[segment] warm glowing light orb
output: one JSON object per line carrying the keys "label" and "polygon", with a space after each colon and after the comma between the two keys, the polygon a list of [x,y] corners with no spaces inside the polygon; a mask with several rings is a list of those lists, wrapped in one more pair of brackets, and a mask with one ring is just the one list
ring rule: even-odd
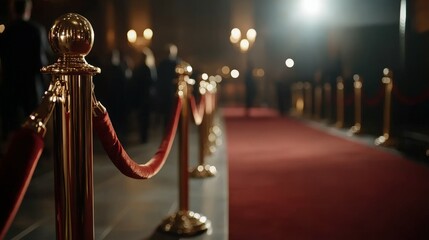
{"label": "warm glowing light orb", "polygon": [[246,39],[242,39],[240,42],[240,48],[242,52],[246,52],[249,48],[250,44],[248,40]]}
{"label": "warm glowing light orb", "polygon": [[231,31],[230,37],[230,41],[233,43],[238,43],[240,41],[241,37],[241,31],[237,28],[233,28]]}
{"label": "warm glowing light orb", "polygon": [[383,74],[386,75],[387,75],[391,72],[390,71],[388,68],[384,68],[383,70]]}
{"label": "warm glowing light orb", "polygon": [[127,33],[127,38],[130,43],[135,43],[137,40],[137,34],[135,30],[134,29],[130,29]]}
{"label": "warm glowing light orb", "polygon": [[256,38],[257,34],[256,30],[252,28],[248,30],[246,34],[246,36],[249,41],[250,42],[254,42]]}
{"label": "warm glowing light orb", "polygon": [[209,76],[208,75],[207,73],[203,73],[201,76],[203,80],[207,80]]}
{"label": "warm glowing light orb", "polygon": [[229,75],[230,70],[231,69],[227,66],[223,66],[221,70],[223,74],[227,75],[228,73]]}
{"label": "warm glowing light orb", "polygon": [[238,70],[237,69],[233,69],[231,72],[231,77],[234,78],[238,78],[239,76],[240,75]]}
{"label": "warm glowing light orb", "polygon": [[295,63],[294,64],[294,60],[290,58],[286,59],[285,63],[286,67],[291,68],[293,67]]}
{"label": "warm glowing light orb", "polygon": [[148,40],[151,40],[153,36],[153,32],[150,28],[146,28],[143,32],[143,37]]}

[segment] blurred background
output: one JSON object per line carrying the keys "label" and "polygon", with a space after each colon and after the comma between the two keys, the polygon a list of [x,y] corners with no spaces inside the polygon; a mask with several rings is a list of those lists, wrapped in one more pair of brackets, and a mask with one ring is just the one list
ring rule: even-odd
{"label": "blurred background", "polygon": [[[156,63],[166,57],[165,50],[167,44],[175,44],[178,48],[178,56],[192,65],[195,72],[223,76],[220,98],[221,105],[241,105],[243,101],[243,78],[246,68],[251,64],[258,89],[256,99],[256,106],[276,106],[277,82],[310,81],[334,82],[337,76],[341,75],[346,79],[352,78],[353,74],[361,74],[367,87],[379,88],[383,68],[388,67],[394,71],[396,82],[411,94],[427,86],[427,77],[425,70],[428,66],[429,1],[425,0],[225,0],[210,1],[188,0],[33,0],[33,19],[40,22],[49,30],[56,18],[65,13],[74,12],[83,15],[92,23],[95,34],[94,48],[87,58],[90,64],[102,67],[110,60],[110,55],[113,50],[119,50],[122,59],[128,67],[133,68],[143,48],[147,47],[152,50]],[[0,4],[0,25],[5,23],[9,20],[8,1],[2,0]]]}

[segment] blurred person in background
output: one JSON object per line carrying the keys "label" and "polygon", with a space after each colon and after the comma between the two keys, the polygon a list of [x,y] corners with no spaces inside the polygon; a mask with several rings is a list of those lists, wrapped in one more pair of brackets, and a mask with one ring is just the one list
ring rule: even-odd
{"label": "blurred person in background", "polygon": [[254,67],[252,62],[248,60],[248,63],[245,75],[245,80],[244,78],[245,84],[245,114],[246,116],[250,116],[250,112],[252,107],[254,107],[254,100],[256,96],[257,92],[257,89],[255,80],[253,74],[253,69]]}
{"label": "blurred person in background", "polygon": [[172,113],[174,101],[177,89],[177,84],[175,84],[175,80],[177,79],[177,75],[175,70],[177,65],[179,61],[178,54],[178,50],[177,46],[173,44],[167,45],[168,56],[160,62],[157,68],[158,72],[157,89],[157,96],[159,104],[159,112],[162,116],[164,127],[166,126],[172,117]]}
{"label": "blurred person in background", "polygon": [[152,52],[149,48],[144,48],[141,54],[141,58],[138,64],[134,68],[131,82],[132,86],[131,90],[133,95],[134,103],[137,110],[137,116],[139,128],[139,135],[141,143],[147,143],[149,136],[149,131],[152,108],[155,102],[154,99],[155,91],[154,87],[157,79],[157,75],[154,56]]}
{"label": "blurred person in background", "polygon": [[96,95],[107,109],[113,125],[120,138],[124,138],[126,131],[126,122],[128,114],[128,106],[125,95],[126,91],[126,69],[123,64],[120,51],[116,49],[111,51],[110,60],[103,69],[99,77],[94,79]]}
{"label": "blurred person in background", "polygon": [[44,66],[48,65],[48,59],[52,54],[47,38],[47,33],[45,28],[41,25],[31,20],[32,4],[32,0],[11,0],[12,20],[6,24],[4,32],[0,34],[0,52],[2,80],[0,90],[1,101],[2,129],[2,140],[6,140],[13,131],[19,128],[24,121],[38,105],[47,86],[48,80],[41,74],[40,69]]}

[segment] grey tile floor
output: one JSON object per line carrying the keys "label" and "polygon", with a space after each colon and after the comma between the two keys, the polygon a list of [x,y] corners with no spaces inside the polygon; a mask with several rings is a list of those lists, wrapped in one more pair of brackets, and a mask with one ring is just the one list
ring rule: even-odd
{"label": "grey tile floor", "polygon": [[[162,240],[183,239],[178,237],[157,232],[156,229],[162,220],[178,211],[179,192],[178,187],[178,144],[177,137],[166,163],[161,171],[154,178],[147,180],[139,180],[131,179],[121,174],[110,161],[94,135],[94,225],[95,239],[104,240],[147,240]],[[22,239],[37,240],[56,239],[55,225],[53,161],[51,157],[45,157],[40,160],[22,204],[12,225],[5,239]],[[218,171],[216,177],[201,179],[189,179],[189,210],[202,214],[211,222],[211,226],[207,232],[187,239],[206,240],[222,240],[228,238],[228,172],[224,134],[220,138],[223,142],[212,155],[206,157],[205,162],[215,166]],[[131,131],[127,139],[126,150],[133,159],[140,163],[146,162],[156,152],[161,136],[159,128],[153,126],[149,143],[143,144],[138,143],[135,132]],[[189,166],[194,167],[198,161],[198,140],[197,129],[191,122],[190,126],[189,147]],[[217,124],[223,129],[223,121],[216,117]],[[135,127],[136,123],[131,123],[131,128]]]}

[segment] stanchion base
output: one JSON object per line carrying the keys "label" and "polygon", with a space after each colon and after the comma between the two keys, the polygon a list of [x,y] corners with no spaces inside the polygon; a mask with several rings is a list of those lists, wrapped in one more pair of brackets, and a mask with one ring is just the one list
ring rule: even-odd
{"label": "stanchion base", "polygon": [[216,167],[209,165],[199,165],[190,172],[190,177],[195,178],[202,178],[213,177],[215,176],[217,172]]}
{"label": "stanchion base", "polygon": [[333,125],[337,128],[340,129],[344,127],[344,124],[342,122],[338,122],[338,121]]}
{"label": "stanchion base", "polygon": [[210,221],[206,217],[194,212],[190,211],[178,211],[173,215],[165,219],[158,228],[158,231],[170,234],[177,236],[186,237],[190,237],[201,234],[207,231],[210,226]]}
{"label": "stanchion base", "polygon": [[355,125],[351,127],[348,132],[349,135],[357,135],[361,133],[361,127],[356,125]]}
{"label": "stanchion base", "polygon": [[384,136],[379,136],[379,137],[375,139],[374,144],[378,146],[390,146],[394,145],[394,144],[391,138]]}

